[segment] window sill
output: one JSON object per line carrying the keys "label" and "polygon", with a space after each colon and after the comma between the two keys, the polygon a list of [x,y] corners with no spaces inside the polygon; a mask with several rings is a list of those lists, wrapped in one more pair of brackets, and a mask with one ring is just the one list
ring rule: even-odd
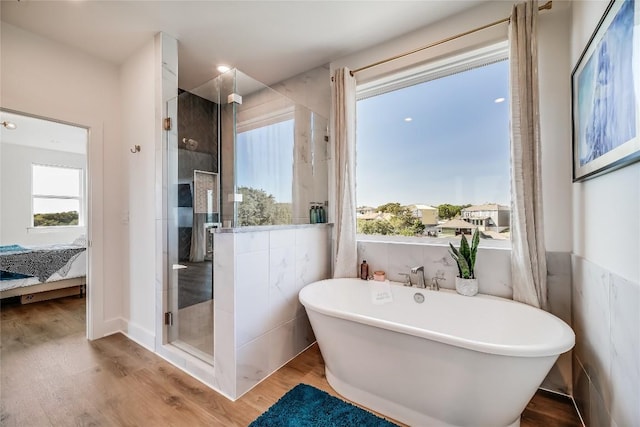
{"label": "window sill", "polygon": [[30,234],[53,233],[58,233],[79,231],[84,232],[86,226],[79,225],[74,226],[59,226],[37,227],[27,227],[27,233]]}

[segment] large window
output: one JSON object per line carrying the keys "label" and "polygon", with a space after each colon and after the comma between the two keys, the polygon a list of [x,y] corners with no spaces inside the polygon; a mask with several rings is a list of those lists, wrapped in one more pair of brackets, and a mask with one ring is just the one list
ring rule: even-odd
{"label": "large window", "polygon": [[238,208],[238,226],[245,226],[288,224],[292,223],[292,198],[294,139],[294,119],[288,119],[242,132],[237,133],[236,150],[236,167],[237,191],[243,195],[243,199]]}
{"label": "large window", "polygon": [[33,227],[73,226],[82,225],[82,169],[75,168],[32,164],[32,211]]}
{"label": "large window", "polygon": [[358,232],[363,239],[367,235],[409,236],[427,241],[438,239],[444,242],[462,233],[470,233],[478,227],[484,238],[509,242],[510,220],[508,63],[505,47],[496,47],[485,52],[475,53],[427,67],[414,73],[408,73],[358,87],[357,118],[357,211]]}

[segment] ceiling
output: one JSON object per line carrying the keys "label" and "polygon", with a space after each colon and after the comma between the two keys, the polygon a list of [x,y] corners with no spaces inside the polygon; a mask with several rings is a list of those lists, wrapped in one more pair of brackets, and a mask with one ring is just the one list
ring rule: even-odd
{"label": "ceiling", "polygon": [[69,45],[115,64],[121,64],[160,30],[179,40],[179,85],[185,89],[191,89],[218,75],[215,66],[224,63],[237,68],[269,86],[292,76],[328,63],[338,58],[410,32],[488,0],[358,1],[300,0],[296,1],[100,1],[84,0],[66,1],[2,0],[0,17],[3,21],[61,43]]}
{"label": "ceiling", "polygon": [[15,129],[9,129],[4,127],[0,127],[0,143],[20,145],[43,149],[76,153],[81,154],[86,154],[87,138],[87,129],[38,118],[4,111],[0,111],[0,122],[6,121],[15,124]]}

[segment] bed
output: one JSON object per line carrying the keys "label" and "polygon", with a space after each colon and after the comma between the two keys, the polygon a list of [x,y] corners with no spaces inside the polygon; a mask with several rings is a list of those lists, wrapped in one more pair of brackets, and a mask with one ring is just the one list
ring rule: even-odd
{"label": "bed", "polygon": [[82,296],[86,283],[87,260],[86,251],[86,245],[75,242],[71,244],[59,244],[33,247],[16,245],[0,246],[0,299],[12,297],[20,297],[22,303],[27,303],[77,294]]}

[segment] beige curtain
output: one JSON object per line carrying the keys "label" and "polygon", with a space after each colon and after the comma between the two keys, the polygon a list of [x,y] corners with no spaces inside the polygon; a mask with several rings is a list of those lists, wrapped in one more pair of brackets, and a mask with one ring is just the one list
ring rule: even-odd
{"label": "beige curtain", "polygon": [[537,23],[538,15],[537,2],[531,0],[514,5],[509,26],[510,58],[511,126],[511,173],[512,217],[511,221],[512,247],[511,263],[514,300],[545,309],[547,308],[547,275],[544,238],[541,183],[541,158],[539,120],[539,101],[537,59]]}
{"label": "beige curtain", "polygon": [[335,200],[333,212],[334,232],[333,259],[333,278],[346,277],[357,277],[356,216],[355,183],[355,137],[356,115],[356,81],[347,68],[336,69],[333,75],[332,99],[331,135],[333,140],[334,178],[332,200]]}

